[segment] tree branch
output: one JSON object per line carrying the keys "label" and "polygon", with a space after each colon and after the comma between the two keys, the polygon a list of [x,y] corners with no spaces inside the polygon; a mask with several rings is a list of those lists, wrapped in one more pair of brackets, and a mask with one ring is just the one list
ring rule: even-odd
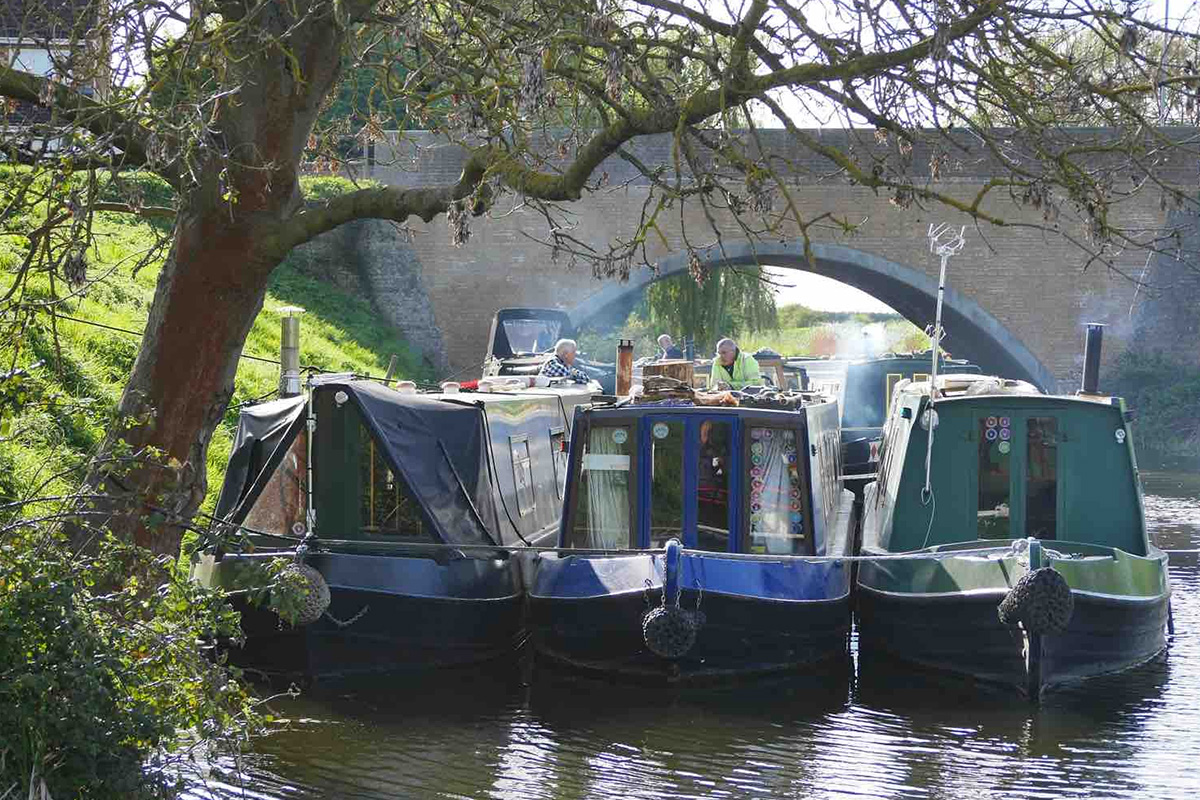
{"label": "tree branch", "polygon": [[172,167],[152,166],[150,153],[153,136],[151,131],[117,111],[58,82],[0,64],[0,95],[53,109],[64,119],[85,129],[97,136],[108,139],[121,153],[121,166],[146,167],[157,173],[176,190],[180,190],[180,177]]}

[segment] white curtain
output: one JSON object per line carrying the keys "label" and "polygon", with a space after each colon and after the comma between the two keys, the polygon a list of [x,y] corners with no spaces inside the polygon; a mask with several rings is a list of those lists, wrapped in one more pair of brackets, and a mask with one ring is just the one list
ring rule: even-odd
{"label": "white curtain", "polygon": [[631,435],[627,429],[595,427],[591,431],[582,471],[587,501],[587,516],[576,523],[576,532],[580,534],[580,522],[586,529],[584,540],[579,546],[598,549],[616,549],[628,547],[630,526],[629,512],[630,466]]}

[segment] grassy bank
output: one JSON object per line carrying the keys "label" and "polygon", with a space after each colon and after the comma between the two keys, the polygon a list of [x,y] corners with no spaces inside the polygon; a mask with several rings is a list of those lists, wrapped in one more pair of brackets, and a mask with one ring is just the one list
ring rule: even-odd
{"label": "grassy bank", "polygon": [[[93,226],[96,243],[86,254],[88,284],[57,307],[57,319],[46,308],[32,315],[24,329],[0,342],[0,373],[42,361],[43,365],[23,380],[9,381],[2,390],[8,395],[0,438],[0,503],[28,496],[32,493],[54,495],[70,490],[103,435],[137,354],[140,337],[115,330],[140,331],[145,324],[164,252],[161,239],[169,232],[169,223],[150,223],[126,214],[98,213]],[[377,321],[368,302],[302,275],[286,262],[273,274],[264,307],[246,341],[243,354],[278,360],[282,306],[303,306],[301,363],[329,370],[382,374],[392,353],[398,356],[398,375],[426,379],[420,358],[399,335]],[[278,366],[243,357],[237,374],[231,408],[212,439],[207,466],[209,489],[206,508],[215,502],[236,423],[236,404],[270,394],[278,383]],[[0,285],[8,289],[23,255],[23,238],[0,236]],[[52,291],[48,275],[32,276],[16,299],[26,308],[49,299]],[[166,187],[151,178],[134,178],[145,190],[145,202],[159,205],[169,200]],[[321,179],[305,189],[324,196],[343,188],[333,179]],[[4,310],[6,330],[16,330],[16,303]],[[18,173],[0,167],[0,193]],[[60,277],[54,287],[59,297],[68,294]]]}

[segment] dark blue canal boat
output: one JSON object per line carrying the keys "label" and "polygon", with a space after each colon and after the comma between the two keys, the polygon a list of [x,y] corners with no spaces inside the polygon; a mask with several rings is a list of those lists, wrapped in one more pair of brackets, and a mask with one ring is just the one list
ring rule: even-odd
{"label": "dark blue canal boat", "polygon": [[844,664],[850,623],[850,564],[835,558],[852,554],[852,494],[842,488],[836,403],[812,402],[792,410],[704,406],[676,400],[577,410],[559,544],[571,550],[537,557],[529,595],[529,625],[538,654],[578,668],[633,677],[670,680],[728,676],[811,667],[823,663]]}
{"label": "dark blue canal boat", "polygon": [[523,641],[523,583],[518,558],[511,558],[506,546],[543,542],[557,533],[566,467],[566,444],[573,407],[591,401],[594,386],[483,393],[402,393],[381,384],[342,376],[314,381],[309,394],[244,409],[216,515],[225,531],[222,545],[207,552],[195,569],[198,579],[236,589],[250,565],[301,553],[312,580],[328,585],[329,604],[304,625],[287,626],[269,608],[238,600],[247,641],[229,652],[233,662],[268,673],[318,677],[474,662],[509,652]]}

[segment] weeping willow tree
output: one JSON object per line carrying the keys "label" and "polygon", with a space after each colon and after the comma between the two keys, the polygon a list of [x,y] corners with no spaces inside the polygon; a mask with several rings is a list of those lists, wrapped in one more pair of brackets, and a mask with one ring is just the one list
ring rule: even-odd
{"label": "weeping willow tree", "polygon": [[726,336],[734,337],[777,327],[777,318],[774,288],[758,268],[715,270],[703,275],[682,274],[665,279],[648,287],[645,300],[649,319],[657,330],[674,333],[677,337],[693,336],[699,353],[711,351],[719,339]]}

